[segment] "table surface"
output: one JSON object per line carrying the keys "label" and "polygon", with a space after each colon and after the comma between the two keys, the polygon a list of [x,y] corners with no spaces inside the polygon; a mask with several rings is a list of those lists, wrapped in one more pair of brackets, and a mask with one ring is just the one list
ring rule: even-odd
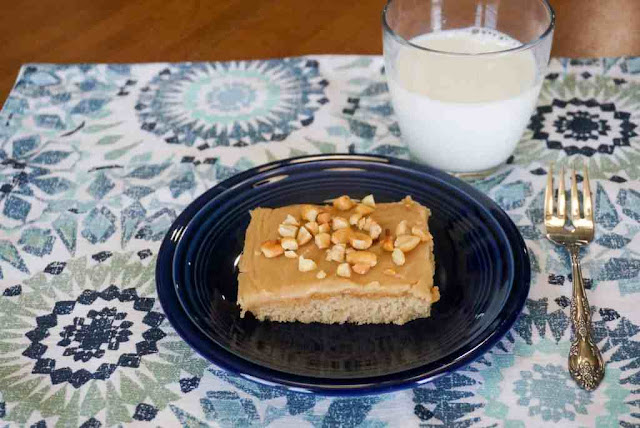
{"label": "table surface", "polygon": [[[19,2],[7,2],[0,17],[0,36],[3,60],[0,64],[0,101],[5,99],[22,64],[28,62],[100,62],[135,62],[252,59],[327,53],[346,54],[381,54],[380,12],[386,0],[364,0],[339,3],[325,0],[283,0],[271,1],[249,0],[204,1],[194,0],[174,1],[142,0],[133,2],[122,0],[98,0],[89,2],[81,0],[27,0]],[[630,30],[640,28],[640,0],[551,0],[557,14],[557,25],[552,56],[582,57],[640,55],[640,32]]]}

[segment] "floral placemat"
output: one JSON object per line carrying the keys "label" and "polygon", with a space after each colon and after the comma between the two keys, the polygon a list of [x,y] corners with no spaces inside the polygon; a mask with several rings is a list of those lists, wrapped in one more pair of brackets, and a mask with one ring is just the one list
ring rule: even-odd
{"label": "floral placemat", "polygon": [[[252,383],[205,362],[180,339],[165,319],[155,293],[154,264],[163,234],[182,209],[206,189],[240,171],[273,160],[304,154],[340,152],[373,153],[408,158],[389,99],[380,56],[314,56],[247,62],[114,65],[25,65],[0,114],[0,421],[9,426],[71,426],[94,427],[145,423],[151,426],[289,426],[293,427],[474,426],[640,426],[640,315],[636,300],[640,295],[640,159],[640,57],[581,60],[553,59],[537,107],[515,155],[496,174],[474,184],[500,204],[519,227],[531,251],[532,289],[523,314],[501,343],[472,365],[413,390],[355,398],[306,395]],[[588,163],[596,202],[597,236],[583,256],[595,327],[594,336],[608,364],[604,383],[592,394],[577,388],[566,371],[570,332],[571,269],[567,253],[543,239],[542,211],[546,169],[551,160],[561,164]]]}

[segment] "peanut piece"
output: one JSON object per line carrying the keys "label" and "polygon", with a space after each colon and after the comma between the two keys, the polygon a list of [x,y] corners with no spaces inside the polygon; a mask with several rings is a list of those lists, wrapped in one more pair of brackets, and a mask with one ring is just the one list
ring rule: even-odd
{"label": "peanut piece", "polygon": [[367,251],[356,251],[346,255],[346,259],[348,263],[353,264],[367,264],[372,267],[377,264],[377,257],[374,253]]}
{"label": "peanut piece", "polygon": [[396,265],[401,266],[405,264],[405,256],[403,252],[399,249],[397,249],[397,248],[393,250],[392,255],[392,260]]}
{"label": "peanut piece", "polygon": [[405,253],[410,251],[417,247],[420,242],[420,238],[416,236],[410,235],[403,235],[397,237],[394,243],[395,247]]}
{"label": "peanut piece", "polygon": [[346,249],[346,245],[342,244],[336,244],[327,252],[327,256],[326,260],[329,261],[335,261],[340,263],[344,262],[345,255]]}
{"label": "peanut piece", "polygon": [[316,263],[312,260],[310,259],[306,259],[302,256],[301,255],[298,259],[298,268],[300,272],[306,272],[311,271],[316,269],[317,267]]}
{"label": "peanut piece", "polygon": [[298,256],[296,252],[294,251],[289,250],[284,252],[285,257],[290,258],[297,258]]}
{"label": "peanut piece", "polygon": [[336,272],[338,276],[344,277],[348,277],[347,278],[351,276],[351,268],[349,264],[347,263],[343,263],[338,266],[338,267]]}
{"label": "peanut piece", "polygon": [[352,208],[355,204],[353,200],[348,196],[347,195],[343,195],[333,201],[333,206],[339,210],[342,211],[346,211]]}
{"label": "peanut piece", "polygon": [[290,214],[288,214],[286,218],[283,222],[282,224],[289,225],[299,226],[299,224],[295,217],[294,217]]}
{"label": "peanut piece", "polygon": [[331,242],[331,236],[327,233],[319,233],[319,234],[315,236],[315,243],[318,247],[320,249],[328,248]]}
{"label": "peanut piece", "polygon": [[350,245],[354,248],[358,250],[365,250],[371,247],[373,241],[370,236],[360,232],[354,232],[349,238]]}
{"label": "peanut piece", "polygon": [[371,194],[369,194],[362,199],[361,203],[367,206],[369,206],[375,208],[375,203],[374,196]]}
{"label": "peanut piece", "polygon": [[293,225],[281,224],[278,228],[278,233],[283,237],[295,237],[297,232],[298,227],[297,227]]}
{"label": "peanut piece", "polygon": [[414,202],[411,196],[407,195],[402,201],[404,203],[405,207],[410,208],[414,203]]}
{"label": "peanut piece", "polygon": [[420,238],[421,242],[425,242],[429,240],[429,236],[426,231],[422,228],[415,226],[411,229],[412,234]]}
{"label": "peanut piece", "polygon": [[378,239],[382,232],[382,229],[380,225],[376,222],[372,220],[369,230],[369,234],[373,240],[374,240]]}
{"label": "peanut piece", "polygon": [[333,218],[332,223],[333,230],[337,230],[342,229],[349,228],[349,223],[346,219],[342,217],[337,216]]}
{"label": "peanut piece", "polygon": [[334,232],[331,236],[331,242],[335,244],[345,244],[349,242],[349,239],[353,232],[350,228],[345,228],[347,229],[340,229]]}
{"label": "peanut piece", "polygon": [[389,269],[385,269],[383,272],[385,275],[394,276],[396,275],[396,271],[393,269],[387,268]]}
{"label": "peanut piece", "polygon": [[283,254],[284,250],[280,243],[272,240],[273,241],[266,241],[261,245],[260,249],[262,253],[265,257],[269,258],[273,258]]}
{"label": "peanut piece", "polygon": [[381,242],[383,250],[390,252],[394,251],[394,240],[392,236],[390,235],[386,235],[384,239]]}
{"label": "peanut piece", "polygon": [[364,230],[368,232],[370,231],[372,226],[375,224],[377,224],[374,220],[369,217],[366,217],[365,223],[363,229]]}
{"label": "peanut piece", "polygon": [[372,207],[367,205],[362,204],[358,204],[355,209],[356,213],[363,214],[361,215],[366,215],[370,214],[376,210]]}
{"label": "peanut piece", "polygon": [[359,221],[362,217],[362,214],[356,213],[355,213],[351,215],[349,219],[349,224],[354,226],[358,226],[357,225]]}
{"label": "peanut piece", "polygon": [[312,237],[311,233],[303,226],[301,226],[298,231],[297,238],[297,242],[299,246],[305,245],[306,244],[310,241],[311,241]]}
{"label": "peanut piece", "polygon": [[298,243],[295,238],[291,238],[287,237],[288,238],[282,238],[281,241],[281,245],[284,250],[297,250],[298,248]]}
{"label": "peanut piece", "polygon": [[404,235],[408,234],[408,227],[407,222],[406,220],[402,220],[397,226],[395,232],[396,236]]}
{"label": "peanut piece", "polygon": [[364,217],[359,220],[357,225],[358,229],[363,230],[364,230],[364,226],[365,228],[367,218],[365,217]]}
{"label": "peanut piece", "polygon": [[317,222],[313,221],[305,224],[304,226],[311,234],[316,235],[319,233],[319,226]]}
{"label": "peanut piece", "polygon": [[330,225],[329,223],[319,224],[319,232],[322,233],[327,233],[331,230]]}
{"label": "peanut piece", "polygon": [[331,214],[326,212],[317,215],[316,220],[319,224],[323,224],[328,223],[331,221]]}
{"label": "peanut piece", "polygon": [[362,226],[362,231],[363,229],[366,233],[367,232],[370,230],[371,230],[371,225],[375,222],[370,218],[372,217],[365,217],[364,219],[364,223]]}
{"label": "peanut piece", "polygon": [[315,222],[317,217],[319,213],[319,209],[317,207],[310,205],[303,205],[301,208],[301,212],[302,218],[310,222]]}
{"label": "peanut piece", "polygon": [[325,271],[324,270],[320,270],[316,275],[317,280],[318,279],[322,279],[326,278],[327,275]]}
{"label": "peanut piece", "polygon": [[352,268],[353,271],[361,275],[363,275],[367,273],[370,269],[371,268],[369,265],[365,264],[355,264]]}

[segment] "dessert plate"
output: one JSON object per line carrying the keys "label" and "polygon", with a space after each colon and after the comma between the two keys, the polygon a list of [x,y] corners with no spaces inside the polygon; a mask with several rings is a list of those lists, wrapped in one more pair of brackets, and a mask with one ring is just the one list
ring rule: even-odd
{"label": "dessert plate", "polygon": [[[443,172],[395,158],[359,155],[324,155],[294,158],[268,164],[237,175],[210,189],[188,206],[169,229],[158,255],[156,274],[158,296],[168,319],[184,340],[212,363],[258,382],[281,385],[295,390],[328,394],[353,394],[385,391],[414,386],[469,363],[495,345],[514,323],[528,295],[530,280],[529,258],[523,239],[510,219],[493,201],[471,186]],[[237,266],[251,209],[302,203],[318,203],[343,194],[361,197],[373,193],[377,202],[397,201],[408,195],[431,209],[430,230],[434,237],[436,266],[435,282],[440,288],[441,300],[433,306],[431,317],[410,322],[404,325],[336,325],[259,322],[249,314],[243,319],[236,304],[237,284]]]}

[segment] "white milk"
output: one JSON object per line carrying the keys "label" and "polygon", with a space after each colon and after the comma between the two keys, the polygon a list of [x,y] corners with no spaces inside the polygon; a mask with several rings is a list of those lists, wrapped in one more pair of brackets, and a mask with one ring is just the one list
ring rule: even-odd
{"label": "white milk", "polygon": [[[413,154],[422,161],[434,167],[453,172],[470,172],[487,170],[507,160],[514,149],[525,128],[536,102],[540,89],[535,60],[531,50],[496,55],[464,56],[429,52],[403,46],[399,51],[392,72],[388,73],[388,81],[393,103],[403,137]],[[503,34],[490,30],[469,29],[450,30],[426,34],[413,39],[411,43],[438,51],[470,54],[501,51],[519,46],[519,42]]]}

